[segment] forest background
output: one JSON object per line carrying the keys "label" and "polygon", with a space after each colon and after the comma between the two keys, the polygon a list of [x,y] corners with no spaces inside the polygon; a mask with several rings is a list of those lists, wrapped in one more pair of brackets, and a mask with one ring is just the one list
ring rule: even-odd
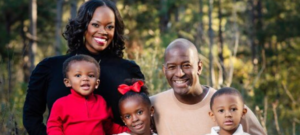
{"label": "forest background", "polygon": [[[240,90],[248,105],[255,113],[269,135],[300,135],[300,89],[300,73],[297,69],[300,65],[300,11],[300,0],[294,0],[162,0],[114,0],[125,22],[126,47],[125,58],[135,60],[140,66],[152,95],[170,88],[162,72],[163,53],[167,45],[173,40],[180,37],[185,38],[195,43],[199,52],[199,56],[204,64],[204,68],[200,80],[201,84],[212,86],[216,89],[227,86],[235,87]],[[22,110],[30,74],[36,64],[47,57],[65,54],[67,49],[67,44],[61,35],[68,20],[76,15],[77,9],[85,0],[0,0],[0,7],[0,134],[26,134],[22,121]]]}

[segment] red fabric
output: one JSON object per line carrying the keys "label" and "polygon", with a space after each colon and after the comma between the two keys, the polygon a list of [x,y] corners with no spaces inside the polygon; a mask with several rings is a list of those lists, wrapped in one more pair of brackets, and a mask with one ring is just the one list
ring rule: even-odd
{"label": "red fabric", "polygon": [[129,91],[131,90],[136,92],[140,92],[141,87],[145,84],[141,81],[138,81],[133,84],[134,85],[129,86],[125,84],[123,84],[119,85],[118,90],[122,95],[123,95]]}
{"label": "red fabric", "polygon": [[125,132],[130,130],[126,127],[124,127],[117,124],[113,123],[111,119],[112,117],[111,111],[107,109],[106,103],[102,96],[94,94],[91,95],[87,98],[83,97],[75,92],[74,90],[71,90],[71,94],[67,96],[61,98],[56,101],[53,106],[47,124],[47,134],[50,135],[96,135],[115,134]]}

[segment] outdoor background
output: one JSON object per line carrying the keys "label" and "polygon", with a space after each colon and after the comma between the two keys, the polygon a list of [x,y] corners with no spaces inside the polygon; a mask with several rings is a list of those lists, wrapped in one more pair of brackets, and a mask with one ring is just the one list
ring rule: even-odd
{"label": "outdoor background", "polygon": [[[173,40],[180,37],[185,38],[195,43],[200,53],[199,56],[203,62],[204,66],[200,81],[204,85],[208,85],[217,89],[226,86],[236,87],[242,93],[247,105],[253,110],[269,135],[300,135],[300,74],[299,70],[300,64],[300,0],[138,0],[115,0],[125,23],[126,47],[125,58],[135,60],[140,66],[152,95],[168,89],[169,86],[162,72],[163,53],[167,45]],[[0,134],[17,134],[22,135],[26,134],[22,121],[22,110],[30,74],[36,64],[47,57],[65,54],[67,50],[67,45],[61,34],[69,18],[75,17],[77,8],[85,1],[83,0],[0,0],[0,130]]]}

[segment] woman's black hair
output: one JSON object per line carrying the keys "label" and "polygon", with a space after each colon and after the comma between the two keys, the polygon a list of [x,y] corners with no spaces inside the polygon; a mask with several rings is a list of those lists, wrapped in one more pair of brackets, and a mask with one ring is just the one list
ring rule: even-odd
{"label": "woman's black hair", "polygon": [[227,94],[230,95],[235,95],[239,97],[243,104],[244,106],[244,101],[242,96],[240,92],[234,88],[230,87],[225,87],[223,88],[222,88],[216,91],[213,95],[210,101],[210,108],[211,110],[214,102],[214,100],[215,98],[220,96],[223,95]]}
{"label": "woman's black hair", "polygon": [[[147,103],[145,104],[149,105],[149,107],[151,106],[151,102],[148,96],[149,95],[147,86],[144,84],[141,88],[140,92],[129,91],[124,94],[119,100],[119,106],[121,102],[130,97],[137,96],[141,97],[144,103]],[[142,81],[144,82],[145,81],[141,79],[137,79],[133,78],[134,79],[126,79],[124,82],[124,84],[129,85],[129,86],[134,84],[135,82]]]}
{"label": "woman's black hair", "polygon": [[69,66],[70,68],[71,63],[82,61],[84,61],[92,63],[96,66],[97,70],[97,78],[99,78],[100,74],[100,66],[98,62],[92,57],[87,55],[79,54],[81,55],[76,55],[69,58],[64,61],[63,66],[63,72],[62,70],[64,78],[67,78],[67,73],[69,70]]}
{"label": "woman's black hair", "polygon": [[111,9],[114,13],[115,17],[115,33],[112,41],[108,47],[106,48],[111,54],[121,58],[123,57],[123,52],[121,52],[125,49],[124,34],[124,26],[123,19],[122,19],[118,10],[113,2],[109,0],[90,0],[86,2],[79,8],[76,18],[72,19],[70,19],[68,24],[66,26],[65,30],[62,35],[67,40],[69,49],[68,49],[67,53],[69,53],[76,52],[80,47],[84,45],[84,34],[87,29],[90,22],[93,16],[94,12],[97,8],[102,6],[106,6]]}

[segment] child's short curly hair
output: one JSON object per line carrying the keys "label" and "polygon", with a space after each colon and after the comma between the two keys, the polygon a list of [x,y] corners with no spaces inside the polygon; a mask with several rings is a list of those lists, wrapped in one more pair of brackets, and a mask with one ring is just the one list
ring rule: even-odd
{"label": "child's short curly hair", "polygon": [[235,95],[239,97],[243,104],[244,104],[244,101],[242,96],[240,92],[234,88],[229,87],[225,87],[223,88],[222,88],[216,91],[213,95],[210,101],[210,108],[211,110],[214,102],[214,100],[215,98],[225,94],[231,95]]}
{"label": "child's short curly hair", "polygon": [[95,64],[95,65],[97,68],[97,78],[99,78],[100,74],[100,66],[98,62],[92,57],[87,55],[79,54],[81,55],[76,55],[69,58],[64,61],[63,66],[63,77],[66,78],[67,78],[67,73],[69,70],[70,64],[75,62],[84,61],[89,62]]}

